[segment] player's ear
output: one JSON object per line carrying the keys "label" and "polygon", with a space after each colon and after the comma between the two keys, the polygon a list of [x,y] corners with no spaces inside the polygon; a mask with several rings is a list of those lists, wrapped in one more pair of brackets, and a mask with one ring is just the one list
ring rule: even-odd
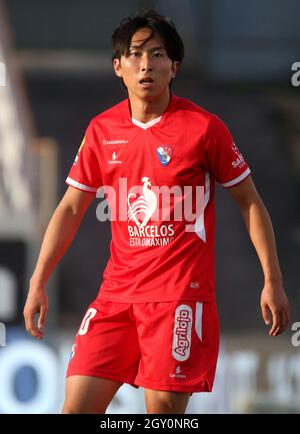
{"label": "player's ear", "polygon": [[114,59],[113,60],[113,64],[114,70],[116,75],[120,78],[122,77],[121,64],[120,59],[116,58]]}
{"label": "player's ear", "polygon": [[178,71],[180,67],[180,62],[178,61],[173,61],[172,64],[172,79],[175,78]]}

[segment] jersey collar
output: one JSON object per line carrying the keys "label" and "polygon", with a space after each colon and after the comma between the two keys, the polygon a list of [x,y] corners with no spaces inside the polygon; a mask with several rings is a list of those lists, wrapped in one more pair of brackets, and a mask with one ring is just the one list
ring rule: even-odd
{"label": "jersey collar", "polygon": [[[166,117],[166,115],[170,112],[174,105],[175,103],[176,97],[171,91],[171,96],[170,101],[167,107],[165,112],[160,116],[146,123],[143,123],[131,117],[131,113],[130,115],[131,123],[145,130],[152,127],[157,124]],[[130,114],[130,109],[129,98],[128,100],[128,106],[129,112]]]}
{"label": "jersey collar", "polygon": [[145,130],[153,126],[159,122],[161,120],[162,116],[159,117],[154,119],[146,123],[143,123],[133,118],[131,118],[133,124]]}

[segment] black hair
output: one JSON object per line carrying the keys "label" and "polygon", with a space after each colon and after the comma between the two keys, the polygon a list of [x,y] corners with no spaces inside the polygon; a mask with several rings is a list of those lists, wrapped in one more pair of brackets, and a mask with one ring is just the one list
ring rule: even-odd
{"label": "black hair", "polygon": [[128,56],[131,42],[131,40],[136,31],[142,28],[148,28],[152,30],[151,34],[147,40],[155,33],[159,35],[169,58],[173,61],[181,62],[184,56],[184,44],[173,22],[168,18],[161,15],[153,9],[147,9],[140,13],[136,13],[125,18],[121,21],[119,27],[114,30],[112,37],[112,42],[113,54],[112,59],[116,58],[120,60],[122,55]]}

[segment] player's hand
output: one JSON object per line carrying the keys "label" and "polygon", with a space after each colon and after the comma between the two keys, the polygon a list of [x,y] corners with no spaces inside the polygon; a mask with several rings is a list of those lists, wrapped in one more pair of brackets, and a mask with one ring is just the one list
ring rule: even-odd
{"label": "player's hand", "polygon": [[[47,311],[48,309],[48,298],[46,293],[43,288],[35,288],[31,287],[29,291],[26,303],[23,311],[25,322],[26,329],[29,334],[38,339],[44,339],[44,329]],[[37,325],[35,320],[37,314],[38,316]]]}
{"label": "player's hand", "polygon": [[274,283],[270,284],[265,284],[261,296],[261,305],[262,315],[265,322],[268,325],[272,323],[272,326],[269,332],[269,336],[277,336],[283,332],[287,327],[289,320],[289,303],[283,287],[281,283]]}

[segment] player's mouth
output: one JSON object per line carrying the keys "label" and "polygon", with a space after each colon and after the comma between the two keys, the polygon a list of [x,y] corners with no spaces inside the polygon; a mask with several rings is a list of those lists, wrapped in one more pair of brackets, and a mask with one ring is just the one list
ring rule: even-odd
{"label": "player's mouth", "polygon": [[151,77],[145,77],[140,80],[139,79],[139,83],[143,88],[147,89],[151,87],[153,85],[154,81]]}

